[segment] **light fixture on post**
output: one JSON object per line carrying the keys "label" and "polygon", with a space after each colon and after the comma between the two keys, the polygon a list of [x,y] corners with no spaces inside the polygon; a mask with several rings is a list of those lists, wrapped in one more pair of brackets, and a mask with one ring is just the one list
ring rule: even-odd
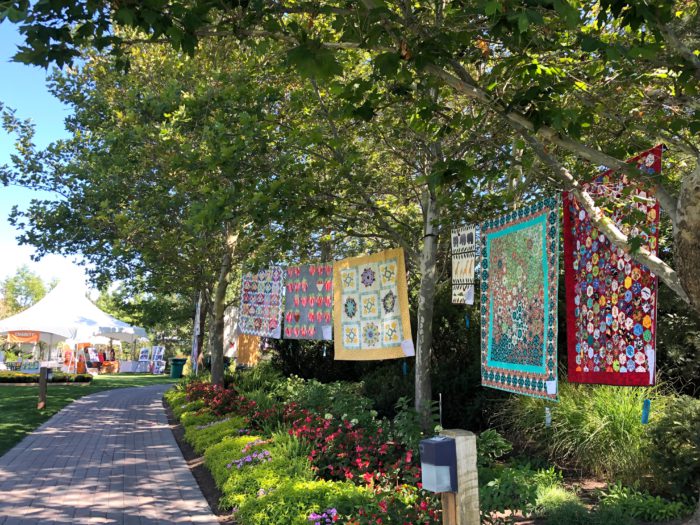
{"label": "light fixture on post", "polygon": [[422,489],[436,493],[457,492],[457,459],[455,438],[441,436],[436,436],[421,441],[419,446],[422,472]]}

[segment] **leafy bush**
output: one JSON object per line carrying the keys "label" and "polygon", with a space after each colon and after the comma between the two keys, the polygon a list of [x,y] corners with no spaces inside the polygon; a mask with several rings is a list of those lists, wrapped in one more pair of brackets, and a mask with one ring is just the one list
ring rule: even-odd
{"label": "leafy bush", "polygon": [[263,440],[260,436],[248,436],[226,437],[219,443],[213,445],[204,452],[205,464],[211,472],[217,486],[221,489],[231,474],[231,468],[227,466],[234,460],[239,459],[247,454],[249,450],[245,447],[250,443],[252,443]]}
{"label": "leafy bush", "polygon": [[187,426],[185,430],[185,438],[192,446],[197,454],[203,454],[207,448],[217,443],[221,442],[223,438],[231,436],[240,436],[240,430],[245,427],[245,420],[237,416],[233,416],[222,420],[214,420]]}
{"label": "leafy bush", "polygon": [[591,521],[587,510],[577,495],[560,486],[550,486],[539,491],[535,506],[535,514],[540,517],[544,517],[547,524],[552,525],[586,525]]}
{"label": "leafy bush", "polygon": [[334,508],[341,514],[349,515],[362,506],[370,505],[373,497],[369,490],[349,483],[330,482],[321,480],[310,480],[290,479],[279,486],[274,490],[260,497],[246,499],[239,507],[235,515],[238,522],[248,525],[309,525],[308,517],[313,512],[322,512],[327,509]]}
{"label": "leafy bush", "polygon": [[484,467],[479,469],[479,490],[481,514],[483,523],[509,523],[513,521],[517,512],[525,516],[531,514],[535,509],[539,498],[555,488],[560,488],[562,480],[561,473],[552,468],[547,469],[533,470],[528,464],[510,467],[499,464],[493,467]]}
{"label": "leafy bush", "polygon": [[600,508],[616,508],[628,515],[645,521],[658,522],[673,520],[692,514],[693,508],[683,501],[672,501],[656,496],[616,483],[608,487],[607,491],[602,491],[600,495]]}
{"label": "leafy bush", "polygon": [[247,393],[258,390],[268,392],[284,379],[279,371],[268,362],[261,362],[260,364],[252,368],[244,370],[238,370],[234,376],[235,385],[239,391]]}
{"label": "leafy bush", "polygon": [[681,396],[670,402],[665,412],[652,424],[652,458],[657,469],[664,474],[666,478],[672,485],[675,493],[682,492],[695,495],[700,489],[700,400],[685,396]]}
{"label": "leafy bush", "polygon": [[646,399],[652,399],[652,420],[664,411],[672,396],[662,394],[661,387],[630,388],[560,383],[560,402],[552,410],[552,423],[550,428],[545,427],[545,400],[523,396],[513,396],[504,403],[494,419],[510,439],[532,454],[541,455],[558,464],[564,464],[599,477],[632,481],[651,470],[649,458],[652,450],[649,427],[641,424],[642,402]]}
{"label": "leafy bush", "polygon": [[509,453],[512,449],[512,444],[502,436],[495,429],[489,429],[482,432],[477,438],[477,465],[483,467],[491,465],[499,458]]}
{"label": "leafy bush", "polygon": [[324,384],[316,380],[306,380],[293,376],[278,384],[275,393],[277,397],[287,402],[296,403],[301,407],[322,414],[331,414],[341,419],[346,419],[361,424],[370,423],[377,415],[373,408],[372,401],[362,395],[362,385],[358,383],[338,382]]}
{"label": "leafy bush", "polygon": [[[39,383],[39,374],[34,374],[11,371],[0,371],[0,383]],[[61,372],[53,372],[51,379],[47,382],[54,383],[88,383],[92,381],[93,377],[89,374],[68,374]]]}
{"label": "leafy bush", "polygon": [[[418,450],[420,440],[426,437],[421,426],[421,417],[415,408],[409,404],[409,398],[401,397],[398,401],[395,410],[396,415],[392,422],[392,438],[404,444],[414,450]],[[430,415],[431,415],[430,427],[435,430],[439,430],[439,415],[437,403],[433,402],[431,405]]]}
{"label": "leafy bush", "polygon": [[185,427],[186,431],[188,427],[192,427],[200,425],[204,425],[212,422],[218,419],[217,416],[209,411],[197,410],[199,411],[189,411],[183,412],[180,418],[180,423]]}

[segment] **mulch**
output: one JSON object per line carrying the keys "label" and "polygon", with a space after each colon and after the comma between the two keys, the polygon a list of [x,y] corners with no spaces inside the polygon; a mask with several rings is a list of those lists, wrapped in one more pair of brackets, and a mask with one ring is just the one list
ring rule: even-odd
{"label": "mulch", "polygon": [[219,523],[228,524],[235,524],[236,523],[230,511],[219,508],[219,504],[222,494],[216,485],[214,480],[211,474],[204,464],[204,458],[198,455],[190,445],[184,440],[184,428],[177,420],[174,416],[172,411],[165,401],[162,402],[167,414],[169,426],[188,466],[199,486],[213,513],[217,516]]}

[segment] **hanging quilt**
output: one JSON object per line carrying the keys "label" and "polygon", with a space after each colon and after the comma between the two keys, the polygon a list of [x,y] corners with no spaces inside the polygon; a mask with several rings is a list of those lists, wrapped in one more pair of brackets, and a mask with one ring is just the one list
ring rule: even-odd
{"label": "hanging quilt", "polygon": [[[564,237],[567,314],[568,377],[570,382],[638,386],[654,384],[657,294],[657,277],[646,267],[636,262],[621,249],[615,247],[591,222],[587,213],[571,194],[564,194]],[[622,204],[611,217],[620,229],[630,236],[640,238],[643,246],[655,254],[658,240],[659,206],[654,197],[639,187],[631,186],[625,175],[610,170],[605,172],[592,183],[584,185],[584,189],[595,199],[612,199]],[[660,174],[663,146],[658,146],[629,160],[651,174]],[[623,224],[623,218],[634,212],[636,226],[632,229]]]}
{"label": "hanging quilt", "polygon": [[475,225],[469,225],[452,230],[451,240],[452,254],[452,304],[474,304],[474,272],[477,256],[477,233]]}
{"label": "hanging quilt", "polygon": [[284,337],[290,339],[332,339],[332,309],[333,267],[332,263],[322,263],[288,267],[286,271],[285,318]]}
{"label": "hanging quilt", "polygon": [[481,229],[482,252],[481,267],[482,384],[497,389],[553,400],[557,400],[557,294],[558,288],[559,202],[557,198],[549,198],[530,206],[482,224]]}
{"label": "hanging quilt", "polygon": [[413,355],[404,256],[403,249],[392,249],[368,256],[355,257],[335,262],[333,271],[335,347],[335,360],[375,360],[397,358]]}
{"label": "hanging quilt", "polygon": [[251,335],[276,338],[281,338],[281,314],[282,308],[283,274],[282,269],[276,265],[267,269],[263,269],[255,273],[248,273],[243,276],[241,290],[241,302],[239,316],[239,328],[241,333]]}

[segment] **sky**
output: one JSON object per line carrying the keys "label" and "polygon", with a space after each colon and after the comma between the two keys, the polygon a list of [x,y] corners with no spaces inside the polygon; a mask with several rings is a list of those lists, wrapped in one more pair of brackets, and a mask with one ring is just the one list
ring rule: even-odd
{"label": "sky", "polygon": [[[6,21],[0,24],[0,96],[0,100],[8,107],[15,109],[19,118],[32,120],[36,127],[35,141],[38,147],[45,147],[53,141],[67,136],[63,121],[70,113],[69,109],[51,95],[46,86],[47,71],[42,68],[12,62],[11,58],[21,38],[15,25]],[[39,262],[31,262],[31,255],[35,252],[33,248],[19,245],[16,239],[18,233],[7,220],[13,206],[17,205],[20,209],[26,209],[33,198],[47,198],[52,194],[21,188],[0,186],[0,281],[15,273],[16,269],[25,264],[46,280],[67,277],[76,278],[84,275],[84,271],[68,259],[58,255],[47,255]],[[0,165],[9,164],[15,138],[0,130]]]}

